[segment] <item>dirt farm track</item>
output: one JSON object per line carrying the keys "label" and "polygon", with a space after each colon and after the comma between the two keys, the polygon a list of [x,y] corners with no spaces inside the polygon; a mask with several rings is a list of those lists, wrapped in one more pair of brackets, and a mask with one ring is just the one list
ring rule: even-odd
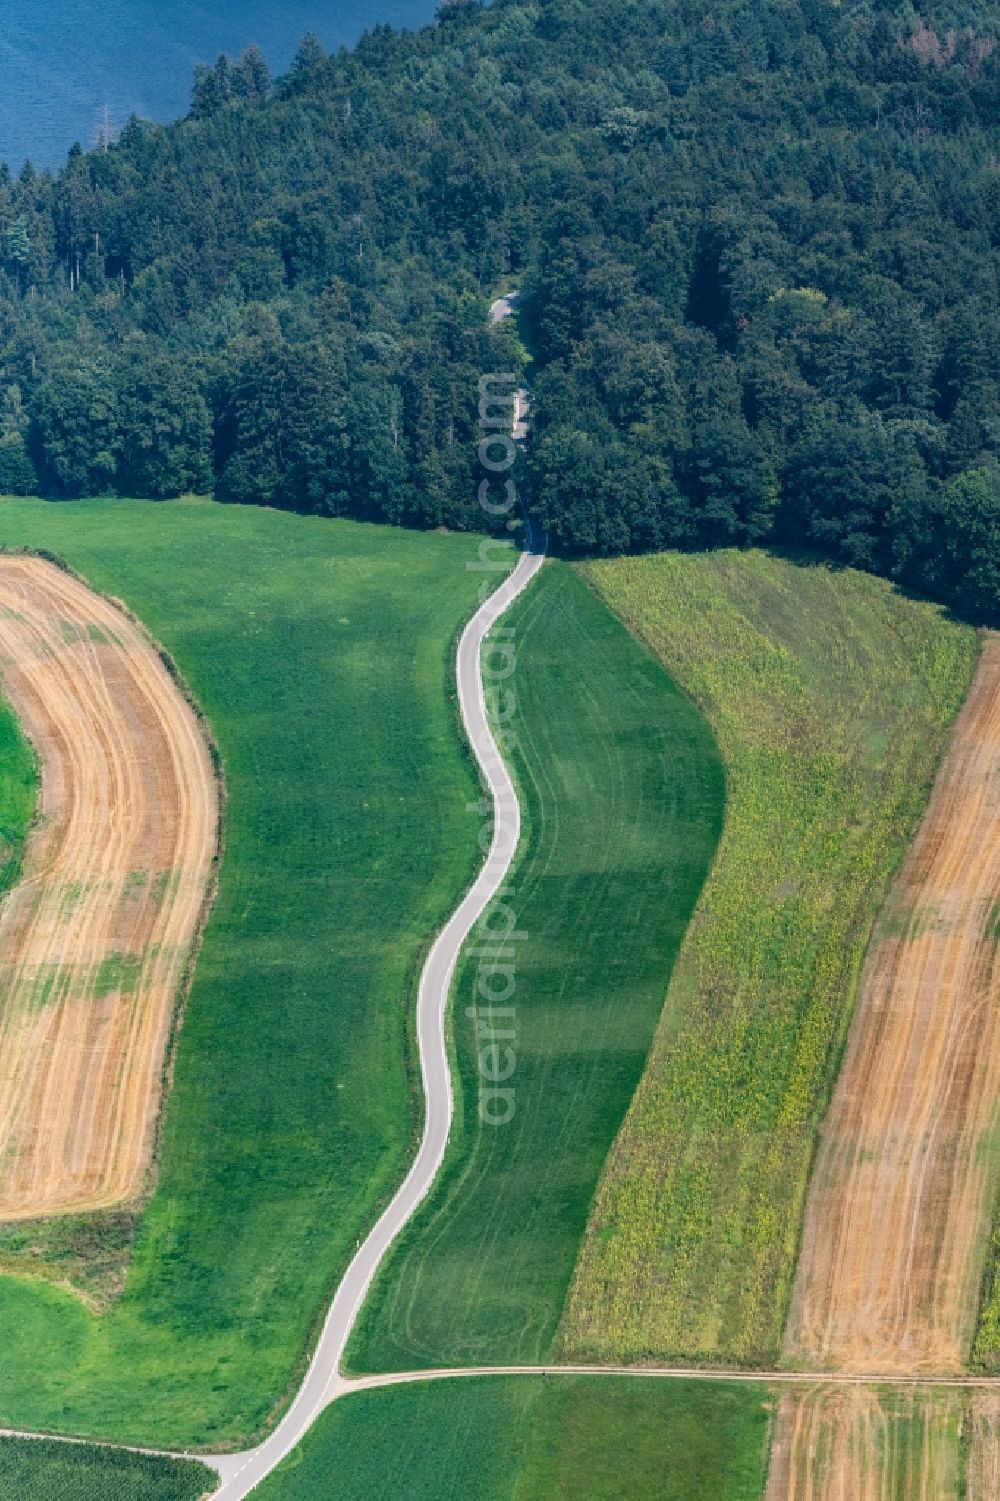
{"label": "dirt farm track", "polygon": [[219,799],[211,755],[196,716],[145,634],[125,613],[52,564],[35,557],[0,558],[0,679],[38,758],[41,782],[37,814],[28,842],[21,882],[0,906],[0,1221],[107,1207],[128,1200],[143,1184],[159,1106],[164,1059],[179,989],[202,920],[218,839]]}

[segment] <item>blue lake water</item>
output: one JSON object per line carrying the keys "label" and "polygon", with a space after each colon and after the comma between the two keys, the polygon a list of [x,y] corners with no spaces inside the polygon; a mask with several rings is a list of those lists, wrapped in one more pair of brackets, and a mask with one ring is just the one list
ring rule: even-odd
{"label": "blue lake water", "polygon": [[195,64],[214,61],[223,50],[234,56],[253,41],[262,47],[274,73],[286,70],[301,35],[314,30],[328,51],[352,42],[378,22],[414,29],[432,19],[436,0],[236,0],[6,0],[0,0],[0,157],[17,169],[27,156],[38,166],[59,166],[73,142],[94,146],[105,107],[113,123],[123,125],[131,113],[165,122],[186,111]]}

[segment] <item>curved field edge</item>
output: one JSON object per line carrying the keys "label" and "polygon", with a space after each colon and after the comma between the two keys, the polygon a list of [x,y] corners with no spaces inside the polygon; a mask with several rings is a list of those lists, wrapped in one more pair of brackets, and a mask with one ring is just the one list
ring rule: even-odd
{"label": "curved field edge", "polygon": [[704,712],[718,739],[727,774],[727,817],[719,853],[676,966],[649,1065],[603,1173],[556,1346],[565,1359],[773,1363],[780,1346],[817,1131],[838,1068],[865,947],[891,878],[917,825],[946,736],[971,680],[978,648],[974,633],[865,574],[799,564],[754,550],[695,556],[673,554],[584,565],[585,578],[662,660]]}
{"label": "curved field edge", "polygon": [[149,634],[116,603],[94,592],[68,569],[23,553],[0,557],[0,631],[5,689],[34,745],[42,776],[39,812],[25,851],[23,879],[6,897],[0,916],[0,949],[4,983],[0,1085],[3,1166],[0,1219],[19,1223],[133,1203],[149,1185],[174,1033],[214,890],[221,840],[221,777],[202,718]]}
{"label": "curved field edge", "polygon": [[41,1501],[199,1501],[210,1496],[219,1484],[215,1472],[197,1462],[92,1446],[26,1438],[0,1437],[0,1496]]}
{"label": "curved field edge", "polygon": [[[26,843],[36,814],[39,782],[38,764],[33,748],[24,733],[12,706],[0,694],[0,899],[15,886],[20,877]],[[0,1227],[0,1272],[18,1270],[22,1262],[19,1248],[6,1245],[3,1227]],[[69,1283],[70,1279],[46,1265],[46,1274]]]}
{"label": "curved field edge", "polygon": [[449,1012],[457,1109],[441,1177],[375,1280],[346,1357],[351,1370],[378,1370],[543,1360],[551,1346],[596,1182],[644,1065],[670,970],[713,856],[722,821],[724,779],[706,723],[661,667],[567,565],[550,561],[509,613],[484,657],[484,675],[522,802],[522,843],[502,901],[484,916],[459,964]]}
{"label": "curved field edge", "polygon": [[437,536],[239,508],[95,500],[68,507],[10,500],[0,504],[0,543],[56,551],[96,587],[125,600],[177,661],[217,735],[229,790],[226,851],[177,1050],[174,1087],[165,1113],[159,1182],[138,1228],[133,1263],[121,1299],[100,1319],[54,1287],[12,1278],[0,1279],[0,1421],[9,1426],[176,1447],[234,1448],[272,1421],[299,1373],[333,1283],[405,1167],[417,1123],[406,1056],[404,1019],[422,949],[467,882],[477,851],[464,809],[477,785],[455,731],[450,695],[454,633],[474,607],[480,581],[476,538]]}
{"label": "curved field edge", "polygon": [[632,1501],[759,1501],[764,1481],[771,1401],[766,1386],[719,1386],[628,1377],[544,1376],[488,1376],[416,1383],[348,1395],[326,1410],[302,1443],[255,1493],[266,1501],[466,1501]]}
{"label": "curved field edge", "polygon": [[172,656],[121,598],[97,590],[60,555],[43,546],[0,545],[0,557],[36,557],[53,566],[123,615],[155,654],[195,718],[213,769],[217,808],[215,848],[189,952],[177,984],[163,1059],[159,1094],[146,1173],[139,1195],[115,1208],[93,1212],[72,1212],[14,1223],[0,1223],[0,1274],[40,1278],[76,1293],[92,1311],[103,1312],[122,1291],[132,1253],[137,1222],[155,1186],[162,1135],[164,1109],[171,1089],[176,1045],[209,914],[216,895],[225,837],[226,791],[221,755],[209,721]]}

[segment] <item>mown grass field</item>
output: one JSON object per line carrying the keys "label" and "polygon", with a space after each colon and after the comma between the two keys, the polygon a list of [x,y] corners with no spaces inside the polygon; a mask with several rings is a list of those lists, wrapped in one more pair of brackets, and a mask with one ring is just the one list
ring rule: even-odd
{"label": "mown grass field", "polygon": [[362,1393],[340,1400],[323,1415],[303,1443],[260,1489],[261,1501],[514,1501],[759,1501],[763,1485],[770,1406],[766,1387],[601,1377],[488,1377],[423,1383]]}
{"label": "mown grass field", "polygon": [[288,1390],[317,1315],[364,1227],[398,1179],[408,1155],[416,1116],[404,1042],[420,954],[473,869],[477,842],[464,807],[477,785],[455,730],[453,640],[474,605],[482,573],[467,570],[477,539],[426,535],[243,508],[111,501],[64,504],[0,502],[0,545],[43,547],[62,556],[96,587],[123,599],[174,656],[209,720],[222,752],[229,798],[222,874],[178,1044],[173,1088],[166,1110],[157,1190],[139,1222],[125,1294],[103,1317],[51,1282],[0,1278],[0,1424],[108,1437],[162,1446],[215,1445],[248,1439]]}
{"label": "mown grass field", "polygon": [[514,921],[522,938],[512,943],[511,1058],[501,1055],[499,1072],[512,1068],[513,1118],[499,1126],[481,1121],[478,1025],[467,1013],[476,1002],[483,943],[478,933],[460,967],[452,1009],[453,1044],[459,1083],[451,1147],[438,1183],[374,1285],[347,1360],[357,1370],[407,1369],[422,1365],[534,1361],[549,1352],[600,1169],[644,1068],[670,970],[710,863],[721,826],[724,787],[718,755],[703,719],[657,663],[567,565],[550,563],[503,623],[513,634],[516,666],[504,685],[515,692],[513,765],[526,812],[521,851],[508,883],[507,912],[487,920],[499,932]]}
{"label": "mown grass field", "polygon": [[889,880],[916,826],[950,725],[968,686],[976,657],[975,635],[869,575],[801,565],[756,552],[661,556],[587,565],[587,580],[652,648],[702,709],[717,737],[727,772],[727,818],[718,856],[673,976],[648,1068],[602,1178],[556,1346],[563,1358],[771,1362],[778,1353],[817,1128],[839,1062],[866,941]]}
{"label": "mown grass field", "polygon": [[6,1501],[196,1501],[210,1494],[217,1484],[215,1472],[198,1463],[47,1441],[4,1438],[0,1440],[0,1496]]}

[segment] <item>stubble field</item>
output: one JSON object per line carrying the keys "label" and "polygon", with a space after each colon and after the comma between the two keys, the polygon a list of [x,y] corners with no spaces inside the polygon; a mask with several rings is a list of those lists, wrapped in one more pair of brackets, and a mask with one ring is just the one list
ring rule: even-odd
{"label": "stubble field", "polygon": [[148,639],[122,612],[49,562],[25,556],[0,558],[0,672],[3,688],[38,756],[42,794],[18,884],[0,912],[0,1222],[118,1205],[140,1191],[148,1166],[174,1009],[203,916],[217,845],[219,809],[215,771],[197,718]]}
{"label": "stubble field", "polygon": [[1000,1167],[994,1145],[1000,1116],[1000,979],[995,915],[1000,901],[1000,636],[986,642],[970,695],[960,715],[928,809],[887,903],[866,960],[857,1013],[821,1140],[810,1196],[784,1352],[794,1362],[855,1372],[960,1373],[969,1356]]}
{"label": "stubble field", "polygon": [[[1000,1170],[996,1141],[1000,1109],[997,1002],[1000,996],[996,915],[1000,901],[1000,637],[986,639],[973,685],[954,729],[926,814],[886,904],[865,967],[859,1004],[813,1174],[785,1348],[789,1362],[854,1372],[959,1374],[966,1367],[972,1345]],[[943,1392],[896,1422],[891,1444],[885,1398],[860,1388],[846,1398],[807,1392],[788,1393],[779,1409],[767,1501],[807,1501],[820,1483],[835,1495],[926,1498],[993,1497],[1000,1468],[996,1394]],[[903,1454],[907,1469],[894,1479],[891,1458]]]}

